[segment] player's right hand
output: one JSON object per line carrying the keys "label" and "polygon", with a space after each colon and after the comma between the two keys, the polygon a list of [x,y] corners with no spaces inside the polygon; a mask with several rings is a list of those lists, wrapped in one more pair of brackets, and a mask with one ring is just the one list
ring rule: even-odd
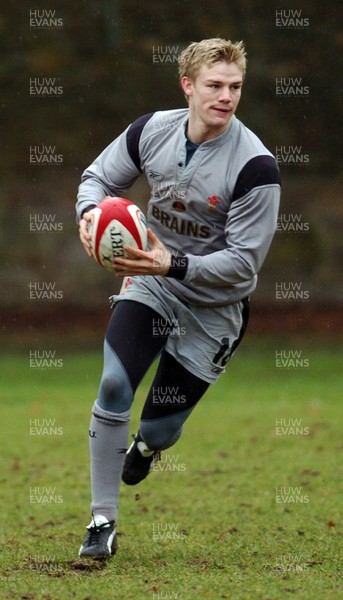
{"label": "player's right hand", "polygon": [[91,240],[91,236],[88,229],[90,222],[94,219],[94,215],[92,211],[84,213],[82,218],[79,224],[79,233],[80,239],[88,256],[92,257],[92,250],[90,240]]}

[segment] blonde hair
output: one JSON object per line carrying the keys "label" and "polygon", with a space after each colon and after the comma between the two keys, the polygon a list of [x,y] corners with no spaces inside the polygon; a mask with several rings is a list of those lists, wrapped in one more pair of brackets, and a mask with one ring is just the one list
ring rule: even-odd
{"label": "blonde hair", "polygon": [[179,70],[180,78],[186,76],[194,80],[196,77],[200,68],[204,63],[207,67],[211,67],[215,62],[224,61],[228,63],[235,63],[242,73],[244,79],[246,68],[246,54],[243,41],[233,43],[232,41],[219,38],[212,38],[210,39],[205,39],[199,42],[193,42],[182,51],[178,58]]}

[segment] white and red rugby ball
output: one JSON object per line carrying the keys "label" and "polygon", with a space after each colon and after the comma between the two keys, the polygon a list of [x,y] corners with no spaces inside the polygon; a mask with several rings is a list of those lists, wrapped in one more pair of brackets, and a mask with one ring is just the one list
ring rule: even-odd
{"label": "white and red rugby ball", "polygon": [[91,244],[93,256],[98,263],[106,269],[113,270],[112,264],[115,257],[121,256],[125,256],[124,246],[126,245],[143,250],[147,250],[147,225],[145,217],[139,207],[129,200],[117,197],[112,197],[108,196],[91,211],[94,215],[88,229],[91,236]]}

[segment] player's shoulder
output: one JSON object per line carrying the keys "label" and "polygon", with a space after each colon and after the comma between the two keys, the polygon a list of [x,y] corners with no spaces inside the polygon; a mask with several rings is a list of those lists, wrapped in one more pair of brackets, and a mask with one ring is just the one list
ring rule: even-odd
{"label": "player's shoulder", "polygon": [[239,147],[239,151],[244,155],[249,155],[249,159],[257,155],[262,155],[274,157],[271,151],[267,148],[259,137],[250,129],[240,121],[241,120],[236,119],[236,135],[235,137],[237,146]]}
{"label": "player's shoulder", "polygon": [[186,109],[173,109],[156,111],[145,129],[142,138],[147,140],[153,138],[163,139],[168,138],[174,134],[177,134],[184,125],[188,118],[189,111],[187,107]]}
{"label": "player's shoulder", "polygon": [[257,135],[237,119],[236,142],[235,154],[238,162],[237,167],[237,178],[233,195],[234,199],[240,198],[254,188],[260,187],[280,185],[280,172],[277,163],[273,154],[263,143]]}
{"label": "player's shoulder", "polygon": [[188,109],[176,109],[174,110],[156,111],[143,115],[134,121],[128,128],[126,132],[126,142],[128,154],[138,170],[142,171],[142,158],[148,150],[155,147],[156,143],[156,139],[164,141],[166,137],[170,137],[172,133],[177,131],[187,119],[188,115]]}
{"label": "player's shoulder", "polygon": [[175,129],[187,119],[189,110],[187,109],[181,109],[159,110],[148,113],[141,116],[132,122],[128,129],[128,135],[139,132],[145,136],[152,133],[156,133],[160,131],[167,132],[170,134],[171,130]]}

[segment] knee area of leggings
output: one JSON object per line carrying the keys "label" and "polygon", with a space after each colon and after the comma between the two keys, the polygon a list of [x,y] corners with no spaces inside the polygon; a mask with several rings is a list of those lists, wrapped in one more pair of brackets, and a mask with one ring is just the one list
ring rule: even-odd
{"label": "knee area of leggings", "polygon": [[130,409],[133,399],[133,395],[131,387],[126,379],[114,374],[107,374],[102,377],[99,391],[98,404],[105,410],[112,412],[122,412]]}
{"label": "knee area of leggings", "polygon": [[104,366],[99,389],[98,402],[99,406],[108,411],[116,413],[120,413],[130,409],[133,399],[133,389],[128,375],[118,356],[113,350],[105,338],[104,347]]}
{"label": "knee area of leggings", "polygon": [[164,450],[174,445],[181,435],[182,431],[182,427],[180,427],[176,430],[165,427],[162,427],[160,421],[152,421],[148,422],[141,422],[140,429],[140,433],[148,448],[155,451]]}

